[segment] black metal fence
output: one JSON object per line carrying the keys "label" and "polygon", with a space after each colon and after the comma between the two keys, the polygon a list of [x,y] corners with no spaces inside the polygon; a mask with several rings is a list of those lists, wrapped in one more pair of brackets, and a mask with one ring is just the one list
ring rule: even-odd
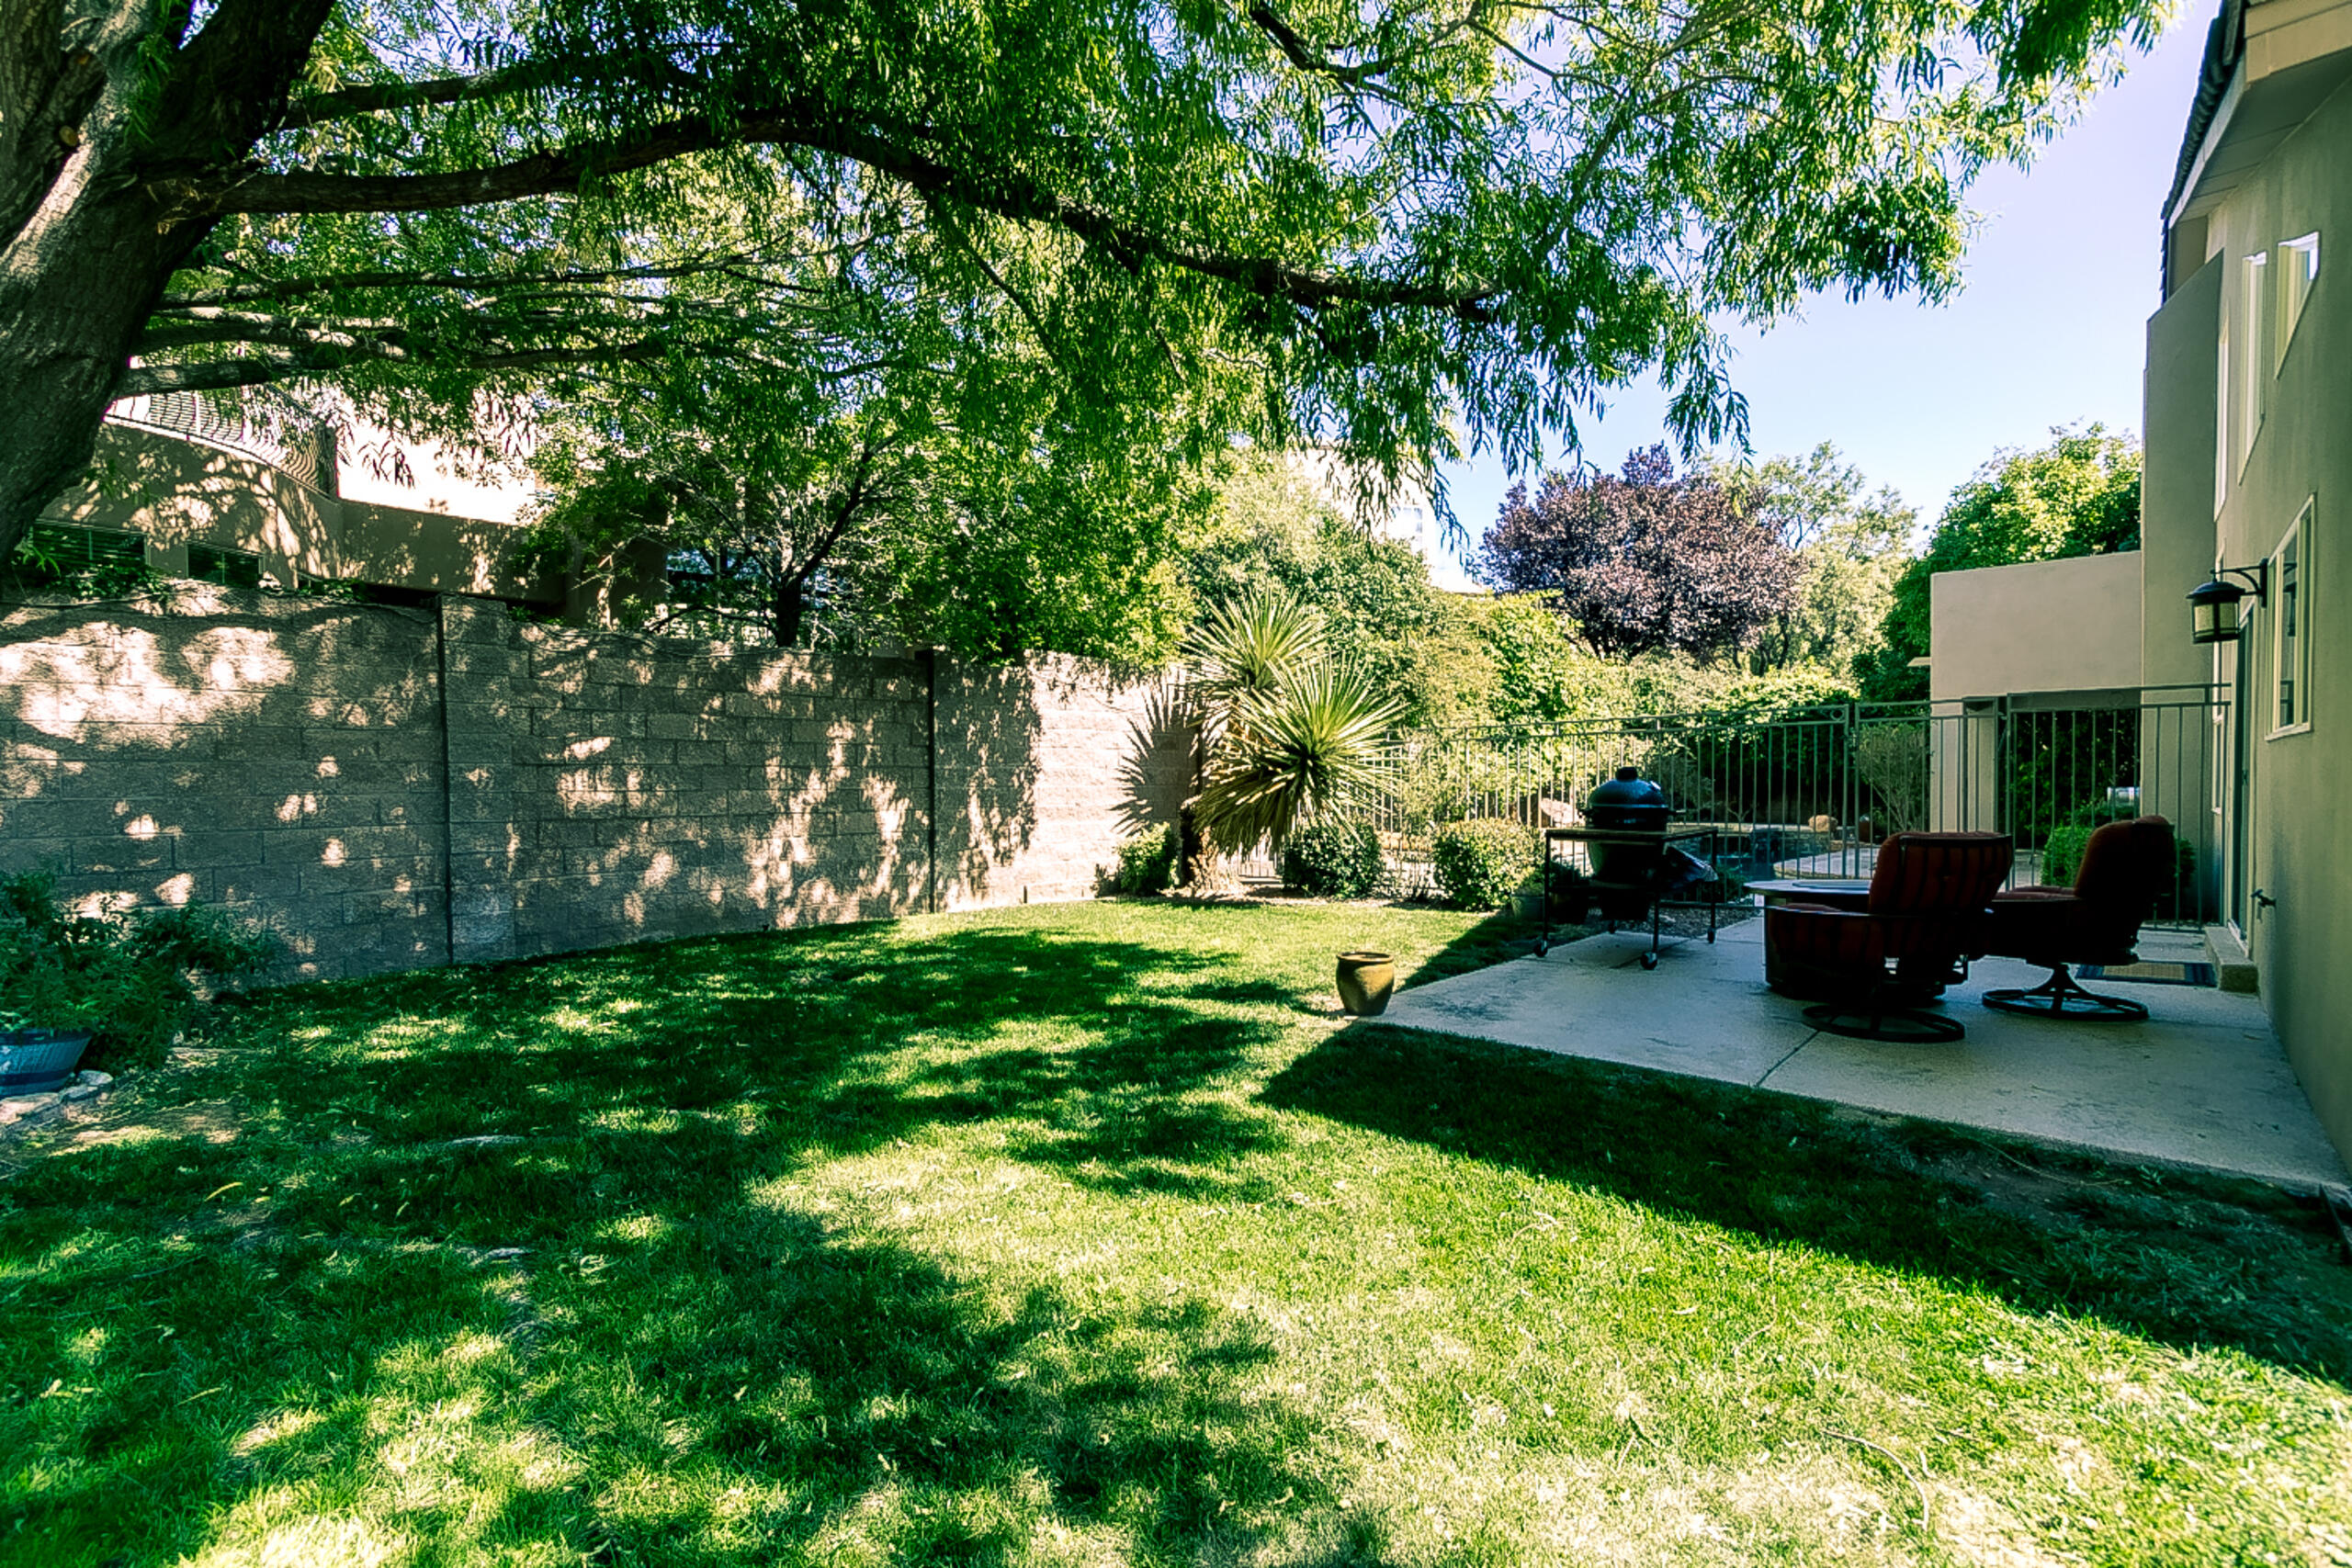
{"label": "black metal fence", "polygon": [[1420,734],[1400,739],[1349,813],[1377,827],[1388,850],[1394,892],[1408,897],[1429,892],[1430,837],[1442,823],[1474,818],[1505,818],[1534,827],[1576,825],[1588,793],[1619,766],[1631,765],[1664,788],[1677,820],[1718,828],[1722,872],[1736,884],[1777,876],[1869,876],[1882,839],[1901,830],[1987,830],[2009,833],[2018,844],[2012,885],[2071,882],[2089,833],[2105,821],[2154,812],[2171,819],[2179,847],[2172,888],[2156,911],[2160,921],[2188,925],[2217,918],[2219,889],[2214,786],[2216,739],[2226,732],[2226,694],[2218,688],[2161,687],[2119,696],[2041,695],[1896,705],[1841,704],[1796,711],[1692,713]]}

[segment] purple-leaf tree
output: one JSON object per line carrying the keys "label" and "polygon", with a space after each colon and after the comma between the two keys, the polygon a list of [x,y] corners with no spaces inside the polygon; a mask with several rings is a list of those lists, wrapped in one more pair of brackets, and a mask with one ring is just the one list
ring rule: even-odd
{"label": "purple-leaf tree", "polygon": [[1525,483],[1513,487],[1482,544],[1477,575],[1498,591],[1544,594],[1595,654],[1616,658],[1672,649],[1711,660],[1736,655],[1749,647],[1770,620],[1790,607],[1803,577],[1800,561],[1761,518],[1744,514],[1724,488],[1701,474],[1678,475],[1665,446],[1632,453],[1618,476],[1544,474],[1532,497]]}

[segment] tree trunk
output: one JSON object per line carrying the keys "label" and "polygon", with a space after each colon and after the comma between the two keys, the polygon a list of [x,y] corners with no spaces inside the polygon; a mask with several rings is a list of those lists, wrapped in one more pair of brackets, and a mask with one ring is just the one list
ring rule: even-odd
{"label": "tree trunk", "polygon": [[6,558],[41,511],[85,470],[105,413],[172,275],[186,264],[217,220],[215,213],[171,206],[174,183],[192,175],[234,171],[281,117],[288,88],[300,75],[334,0],[216,0],[191,38],[195,5],[128,1],[91,11],[56,5],[9,7],[0,40],[0,558]]}
{"label": "tree trunk", "polygon": [[807,574],[798,572],[780,574],[777,578],[772,603],[772,631],[778,648],[797,647],[805,615]]}
{"label": "tree trunk", "polygon": [[143,327],[169,281],[209,228],[209,221],[169,223],[141,187],[114,177],[95,148],[84,147],[27,222],[0,251],[0,558],[5,558],[44,508],[86,470],[103,417]]}

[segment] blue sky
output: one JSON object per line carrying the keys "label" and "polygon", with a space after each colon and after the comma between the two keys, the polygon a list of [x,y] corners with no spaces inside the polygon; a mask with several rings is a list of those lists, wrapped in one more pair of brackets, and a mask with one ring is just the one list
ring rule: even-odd
{"label": "blue sky", "polygon": [[[2041,445],[2052,426],[2090,421],[2137,433],[2144,323],[2158,304],[2159,207],[2168,188],[2194,90],[2211,5],[2195,5],[2027,171],[2001,170],[1980,178],[1968,201],[1983,220],[1969,250],[1962,293],[1941,308],[1905,299],[1821,298],[1767,333],[1736,330],[1733,380],[1749,400],[1752,447],[1758,457],[1806,451],[1828,439],[1875,484],[1892,485],[1931,523],[1951,491],[1998,448]],[[1588,460],[1613,469],[1631,448],[1662,439],[1662,399],[1652,387],[1627,389],[1600,420],[1582,421]],[[1474,538],[1490,523],[1511,478],[1490,455],[1447,471],[1453,505]]]}

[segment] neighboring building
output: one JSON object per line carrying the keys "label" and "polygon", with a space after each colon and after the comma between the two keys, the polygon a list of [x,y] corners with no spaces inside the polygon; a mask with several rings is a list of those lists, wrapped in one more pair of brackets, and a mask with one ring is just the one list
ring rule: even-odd
{"label": "neighboring building", "polygon": [[[1940,706],[1972,715],[2138,706],[2144,809],[2163,811],[2199,850],[2199,894],[2217,961],[2257,987],[2319,1115],[2340,1148],[2352,1155],[2352,735],[2346,679],[2352,665],[2352,297],[2339,276],[2352,244],[2352,0],[2226,0],[2210,32],[2203,73],[2162,222],[2162,304],[2147,325],[2142,549],[2135,553],[1947,574],[1935,579],[1930,683]],[[2193,639],[2188,593],[2227,569],[2248,589],[2238,640],[2201,646]]]}
{"label": "neighboring building", "polygon": [[275,432],[221,419],[194,396],[130,399],[112,411],[98,440],[92,480],[58,498],[36,526],[32,542],[41,553],[69,565],[136,560],[167,575],[250,587],[266,581],[288,589],[321,581],[351,583],[392,598],[449,592],[559,610],[571,609],[560,577],[518,574],[510,558],[517,532],[517,494],[458,479],[428,464],[412,487],[391,487],[340,452],[332,428],[296,424]]}

